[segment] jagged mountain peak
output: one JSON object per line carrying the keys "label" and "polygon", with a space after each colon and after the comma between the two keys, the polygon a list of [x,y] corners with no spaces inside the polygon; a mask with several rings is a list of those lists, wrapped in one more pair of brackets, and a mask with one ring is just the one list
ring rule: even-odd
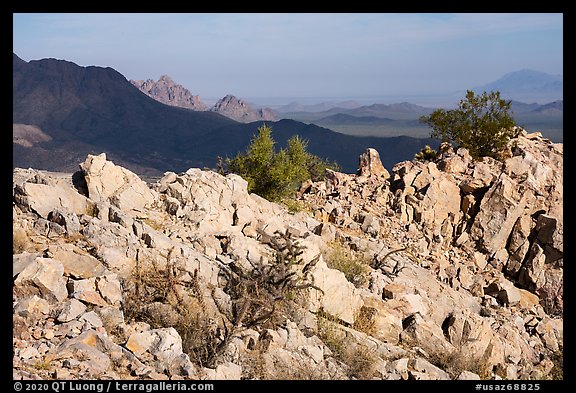
{"label": "jagged mountain peak", "polygon": [[139,80],[130,80],[131,83],[141,91],[151,97],[164,104],[179,107],[190,109],[198,111],[203,111],[207,109],[207,105],[203,103],[198,95],[194,95],[187,89],[183,86],[174,82],[174,80],[167,74],[163,75],[156,81],[149,79],[145,81]]}
{"label": "jagged mountain peak", "polygon": [[216,112],[240,122],[248,123],[261,120],[272,121],[277,120],[277,116],[273,110],[269,108],[261,108],[255,109],[249,104],[246,101],[231,94],[228,94],[217,101],[210,111]]}

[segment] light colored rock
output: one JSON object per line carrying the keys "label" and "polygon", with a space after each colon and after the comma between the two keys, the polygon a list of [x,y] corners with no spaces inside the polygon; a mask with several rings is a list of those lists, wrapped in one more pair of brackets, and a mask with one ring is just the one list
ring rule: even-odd
{"label": "light colored rock", "polygon": [[465,172],[468,166],[466,161],[461,157],[457,155],[453,155],[445,158],[441,160],[438,164],[439,169],[447,173],[455,173],[457,174]]}
{"label": "light colored rock", "polygon": [[95,281],[96,288],[98,292],[105,301],[109,304],[114,305],[118,305],[122,301],[123,297],[123,293],[122,288],[117,275],[112,273],[113,274],[109,274],[97,277]]}
{"label": "light colored rock", "polygon": [[368,148],[364,153],[360,155],[359,160],[359,165],[358,174],[362,176],[373,176],[382,177],[387,180],[390,176],[390,173],[385,169],[381,162],[380,157],[378,151],[372,148]]}
{"label": "light colored rock", "polygon": [[480,243],[484,250],[490,255],[501,249],[505,248],[507,240],[516,222],[523,213],[526,206],[529,200],[532,196],[530,192],[520,193],[516,184],[511,178],[504,174],[503,173],[485,195],[480,204],[480,210],[476,216],[471,231],[472,238]]}
{"label": "light colored rock", "polygon": [[47,217],[48,221],[57,223],[58,224],[65,228],[68,235],[77,235],[80,231],[81,228],[78,217],[75,213],[71,213],[61,209],[55,209],[49,213]]}
{"label": "light colored rock", "polygon": [[13,255],[13,279],[25,268],[29,265],[34,262],[37,257],[42,257],[42,254],[36,253],[23,252],[21,253]]}
{"label": "light colored rock", "polygon": [[71,297],[82,301],[88,303],[100,306],[107,306],[108,304],[96,290],[96,278],[92,276],[92,278],[80,280],[71,280],[70,284],[71,290]]}
{"label": "light colored rock", "polygon": [[65,341],[55,349],[54,360],[73,358],[80,361],[80,367],[84,367],[88,372],[87,377],[96,379],[101,376],[109,370],[111,366],[111,362],[110,358],[107,354],[96,348],[98,336],[92,329],[76,337]]}
{"label": "light colored rock", "polygon": [[401,295],[402,294],[406,292],[406,286],[400,284],[392,283],[391,283],[386,285],[383,289],[382,296],[385,299],[398,299]]}
{"label": "light colored rock", "polygon": [[435,234],[440,233],[441,227],[450,216],[453,223],[460,214],[460,198],[458,186],[448,178],[441,177],[430,184],[420,205],[421,212],[420,221],[430,229],[430,232]]}
{"label": "light colored rock", "polygon": [[174,328],[170,327],[137,332],[131,334],[125,346],[129,350],[140,359],[144,360],[148,358],[146,354],[150,355],[158,362],[157,367],[160,372],[170,366],[172,362],[182,354],[182,339]]}
{"label": "light colored rock", "polygon": [[126,348],[139,357],[146,352],[153,344],[156,338],[154,333],[151,331],[144,331],[142,332],[136,332],[131,335],[125,345]]}
{"label": "light colored rock", "polygon": [[554,352],[560,351],[563,347],[563,324],[561,319],[554,319],[549,317],[545,317],[536,327],[536,331],[541,336],[544,343],[546,347],[550,350]]}
{"label": "light colored rock", "polygon": [[50,311],[50,304],[45,300],[41,298],[36,295],[32,295],[19,301],[14,309],[14,313],[26,317],[42,314],[47,315]]}
{"label": "light colored rock", "polygon": [[309,307],[310,311],[315,312],[321,309],[325,312],[346,322],[352,324],[355,318],[363,304],[362,297],[357,293],[353,284],[347,281],[344,274],[340,271],[329,268],[321,258],[312,269],[310,274],[313,278],[313,284],[322,290],[321,292],[313,288],[309,289],[310,299],[310,303]]}
{"label": "light colored rock", "polygon": [[[402,314],[389,303],[371,296],[363,297],[364,304],[361,309],[360,314],[360,318],[363,325],[370,326],[370,331],[372,336],[384,342],[392,344],[397,344],[401,333],[403,329],[402,324]],[[356,324],[360,323],[357,317]]]}
{"label": "light colored rock", "polygon": [[481,380],[481,377],[477,374],[467,370],[465,370],[461,372],[456,379],[459,380]]}
{"label": "light colored rock", "polygon": [[439,352],[450,353],[456,349],[451,343],[446,340],[442,331],[441,327],[429,320],[424,320],[419,314],[415,314],[410,318],[412,322],[404,322],[404,325],[408,324],[400,335],[400,339],[405,343],[412,346],[418,346],[428,353],[437,353]]}
{"label": "light colored rock", "polygon": [[366,233],[375,238],[378,237],[380,230],[380,225],[378,219],[372,215],[368,214],[366,214],[363,219],[361,227],[362,231]]}
{"label": "light colored rock", "polygon": [[76,214],[86,214],[93,208],[93,202],[89,201],[86,197],[80,194],[73,188],[55,184],[39,184],[26,182],[21,186],[16,186],[14,190],[15,194],[14,198],[17,204],[25,210],[34,212],[44,219],[48,219],[49,214],[56,208],[64,212],[68,212]]}
{"label": "light colored rock", "polygon": [[95,156],[89,154],[84,163],[80,164],[80,168],[84,171],[86,181],[88,189],[88,195],[90,199],[96,202],[107,201],[122,210],[139,210],[150,205],[154,202],[156,196],[154,192],[148,188],[145,182],[132,172],[124,168],[114,165],[111,161],[107,161],[105,153]]}
{"label": "light colored rock", "polygon": [[414,179],[411,185],[418,191],[420,191],[434,181],[434,179],[439,177],[440,173],[435,163],[429,162],[422,170]]}
{"label": "light colored rock", "polygon": [[410,360],[411,359],[403,357],[405,358],[398,359],[391,362],[390,363],[388,369],[401,376],[402,379],[407,380],[408,378],[408,365]]}
{"label": "light colored rock", "polygon": [[473,257],[473,261],[475,265],[478,269],[482,270],[486,267],[487,263],[487,260],[485,255],[480,252],[474,252]]}
{"label": "light colored rock", "polygon": [[70,244],[64,245],[51,245],[48,247],[48,251],[51,257],[59,261],[64,266],[64,275],[77,279],[89,278],[99,276],[104,273],[105,268],[97,259],[74,246]]}
{"label": "light colored rock", "polygon": [[217,366],[215,369],[204,368],[203,371],[205,375],[205,379],[210,380],[240,380],[242,375],[242,367],[238,365],[231,362],[227,362]]}
{"label": "light colored rock", "polygon": [[483,291],[487,294],[493,296],[501,302],[506,305],[514,305],[521,301],[521,295],[518,289],[509,281],[502,277],[490,283]]}
{"label": "light colored rock", "polygon": [[526,290],[522,289],[518,289],[518,290],[520,294],[519,306],[526,309],[531,309],[536,306],[539,305],[540,301],[539,297],[536,295]]}
{"label": "light colored rock", "polygon": [[66,280],[63,276],[64,270],[63,265],[58,261],[51,258],[45,258],[37,257],[34,261],[26,266],[18,275],[14,283],[14,288],[13,293],[17,298],[26,295],[39,294],[43,298],[47,300],[51,303],[56,302],[60,302],[68,297],[68,292],[66,288]]}
{"label": "light colored rock", "polygon": [[79,317],[79,321],[83,322],[87,322],[94,328],[102,327],[103,323],[101,319],[95,311],[91,311],[86,313],[85,313]]}
{"label": "light colored rock", "polygon": [[426,379],[437,380],[449,380],[451,379],[448,373],[437,367],[426,360],[421,358],[416,358],[411,362],[411,366],[415,371],[420,372],[426,374]]}
{"label": "light colored rock", "polygon": [[71,321],[75,319],[86,311],[86,306],[78,300],[74,299],[68,299],[64,304],[61,311],[56,319],[60,322],[67,322]]}

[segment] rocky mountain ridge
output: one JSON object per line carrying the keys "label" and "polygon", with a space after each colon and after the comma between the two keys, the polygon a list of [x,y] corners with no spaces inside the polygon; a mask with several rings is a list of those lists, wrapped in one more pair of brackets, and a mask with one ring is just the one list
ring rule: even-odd
{"label": "rocky mountain ridge", "polygon": [[133,85],[152,98],[165,104],[199,111],[208,111],[215,112],[240,122],[247,123],[261,120],[272,121],[277,120],[277,116],[273,110],[269,108],[260,108],[254,109],[245,101],[232,95],[227,95],[218,101],[211,107],[203,103],[198,95],[194,95],[187,89],[183,86],[174,82],[168,75],[162,75],[156,83],[152,78],[145,81],[141,80],[129,80]]}
{"label": "rocky mountain ridge", "polygon": [[374,148],[361,155],[357,175],[328,171],[326,181],[304,183],[291,210],[247,192],[247,183],[238,176],[193,168],[178,174],[169,171],[155,184],[147,184],[133,173],[108,161],[105,155],[89,155],[73,176],[16,168],[13,173],[13,371],[15,379],[485,379],[533,380],[562,377],[563,325],[563,209],[563,146],[524,131],[509,144],[508,157],[503,162],[487,159],[474,163],[465,149],[444,148],[435,161],[404,161],[387,171]]}
{"label": "rocky mountain ridge", "polygon": [[[192,167],[217,168],[217,157],[233,157],[246,148],[262,122],[240,123],[213,111],[196,111],[163,104],[136,89],[123,75],[113,69],[93,66],[83,67],[64,60],[44,59],[25,62],[13,53],[13,167],[34,168],[59,172],[74,172],[88,154],[105,152],[110,160],[142,176],[161,176],[166,171],[182,172]],[[286,147],[287,140],[296,134],[309,141],[308,149],[311,153],[328,160],[338,162],[344,172],[355,172],[358,156],[368,147],[377,148],[383,155],[383,162],[388,165],[410,158],[427,144],[434,147],[438,142],[430,138],[425,139],[406,137],[381,138],[373,137],[352,137],[319,126],[288,120],[267,121],[279,146]]]}
{"label": "rocky mountain ridge", "polygon": [[192,95],[192,93],[181,85],[177,84],[167,75],[162,75],[156,83],[153,79],[141,80],[130,80],[130,82],[141,91],[160,102],[165,104],[199,111],[203,111],[207,109],[207,105],[201,102],[199,95]]}

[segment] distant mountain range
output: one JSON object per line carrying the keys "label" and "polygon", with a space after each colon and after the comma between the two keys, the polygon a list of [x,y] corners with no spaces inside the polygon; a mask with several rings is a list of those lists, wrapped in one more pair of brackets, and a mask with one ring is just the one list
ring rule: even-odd
{"label": "distant mountain range", "polygon": [[352,100],[348,100],[346,101],[327,101],[315,104],[307,105],[296,102],[292,102],[288,104],[279,106],[280,107],[275,108],[275,111],[281,114],[285,113],[302,112],[321,112],[329,110],[333,108],[352,109],[362,106],[362,104]]}
{"label": "distant mountain range", "polygon": [[[215,167],[217,157],[232,157],[245,149],[262,122],[240,123],[213,111],[197,111],[163,104],[143,93],[113,68],[81,67],[65,60],[45,59],[26,62],[13,53],[13,166],[70,172],[75,171],[88,153],[95,154],[106,152],[111,160],[140,174],[157,175],[169,170],[177,172],[193,167]],[[273,129],[273,136],[280,146],[285,146],[288,138],[296,133],[309,141],[309,151],[324,158],[338,162],[345,172],[354,172],[358,164],[358,157],[368,146],[377,149],[385,166],[390,169],[394,164],[411,158],[427,144],[437,146],[439,141],[428,138],[422,139],[404,136],[392,138],[348,136],[313,124],[306,124],[292,120],[266,121]]]}
{"label": "distant mountain range", "polygon": [[168,75],[164,75],[156,82],[151,79],[145,81],[139,80],[129,80],[132,84],[144,93],[156,100],[162,103],[173,106],[199,111],[210,111],[215,112],[240,122],[247,123],[260,120],[277,120],[277,116],[273,110],[269,108],[259,108],[255,109],[245,101],[232,95],[228,95],[219,100],[214,106],[210,107],[202,102],[198,95],[194,95],[187,89],[183,86],[174,82]]}
{"label": "distant mountain range", "polygon": [[472,89],[474,92],[491,91],[500,91],[503,98],[517,101],[544,103],[563,99],[563,78],[559,75],[553,75],[542,72],[526,69],[513,72],[507,74],[495,81]]}
{"label": "distant mountain range", "polygon": [[[356,107],[352,109],[334,107],[325,111],[312,111],[290,112],[281,114],[282,117],[327,127],[336,131],[352,135],[390,136],[405,135],[419,137],[426,137],[430,135],[429,127],[419,122],[419,117],[432,113],[436,108],[425,107],[404,102],[390,105],[376,104]],[[518,124],[525,127],[530,131],[540,131],[555,142],[563,142],[563,99],[543,104],[512,101],[511,113]]]}

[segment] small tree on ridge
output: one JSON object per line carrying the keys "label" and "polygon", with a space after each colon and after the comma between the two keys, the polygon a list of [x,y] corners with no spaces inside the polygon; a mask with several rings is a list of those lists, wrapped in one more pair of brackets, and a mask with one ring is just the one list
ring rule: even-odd
{"label": "small tree on ridge", "polygon": [[419,121],[432,127],[431,138],[441,138],[443,142],[454,142],[468,150],[473,158],[478,159],[487,156],[498,159],[501,155],[510,139],[516,136],[515,121],[509,113],[511,102],[501,98],[498,91],[489,93],[484,92],[480,95],[476,95],[473,91],[468,90],[465,99],[461,100],[457,109],[451,110],[438,109],[427,116],[422,116]]}

